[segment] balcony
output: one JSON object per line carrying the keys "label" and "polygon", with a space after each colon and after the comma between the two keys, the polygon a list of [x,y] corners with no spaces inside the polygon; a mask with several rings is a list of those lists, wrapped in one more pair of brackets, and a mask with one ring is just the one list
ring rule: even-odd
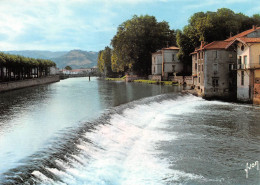
{"label": "balcony", "polygon": [[238,65],[234,64],[231,65],[231,70],[237,70]]}
{"label": "balcony", "polygon": [[246,65],[244,64],[238,64],[237,67],[237,69],[245,69],[246,67]]}

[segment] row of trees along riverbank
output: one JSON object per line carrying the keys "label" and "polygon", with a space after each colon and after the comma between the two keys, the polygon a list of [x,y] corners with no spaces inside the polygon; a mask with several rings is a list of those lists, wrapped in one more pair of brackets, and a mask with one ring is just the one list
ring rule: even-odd
{"label": "row of trees along riverbank", "polygon": [[52,67],[56,66],[56,64],[50,60],[30,58],[16,55],[12,55],[3,53],[0,53],[0,82],[19,80],[32,78],[36,78],[49,75],[50,73],[50,67]]}
{"label": "row of trees along riverbank", "polygon": [[223,8],[218,10],[215,12],[199,12],[192,15],[189,20],[188,24],[181,30],[170,29],[169,25],[166,21],[158,22],[154,16],[145,15],[145,16],[135,16],[131,19],[124,22],[118,26],[117,32],[111,41],[112,48],[107,46],[103,50],[99,51],[98,60],[98,69],[104,74],[110,77],[123,75],[126,71],[131,71],[142,76],[151,74],[151,54],[156,51],[165,47],[173,45],[177,45],[180,49],[178,56],[179,60],[184,63],[184,67],[191,66],[191,58],[190,53],[194,51],[195,48],[199,46],[201,41],[209,43],[213,41],[222,40],[226,39],[231,36],[246,30],[252,28],[252,25],[260,25],[260,14],[256,14],[250,17],[240,13],[234,13],[231,9]]}

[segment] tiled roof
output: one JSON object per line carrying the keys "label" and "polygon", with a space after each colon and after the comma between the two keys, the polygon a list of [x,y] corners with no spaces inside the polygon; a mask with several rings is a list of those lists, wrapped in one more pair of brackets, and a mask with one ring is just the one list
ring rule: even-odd
{"label": "tiled roof", "polygon": [[245,44],[248,43],[260,43],[260,38],[251,38],[243,37],[241,38],[237,38],[234,40],[230,42],[229,43],[226,47],[226,49],[230,47],[232,45],[234,44],[232,43],[238,42],[236,41],[241,42]]}
{"label": "tiled roof", "polygon": [[225,40],[226,41],[232,41],[236,39],[237,38],[244,37],[249,34],[255,31],[256,30],[260,29],[260,27],[255,27],[257,28],[253,28],[240,33],[236,35]]}
{"label": "tiled roof", "polygon": [[195,54],[199,51],[206,50],[222,49],[225,49],[230,42],[224,41],[214,41],[208,44],[203,47],[202,48],[202,44],[199,48],[196,48],[194,52],[190,53],[190,55]]}
{"label": "tiled roof", "polygon": [[243,37],[241,38],[237,38],[237,40],[245,43],[260,43],[260,38],[251,38]]}
{"label": "tiled roof", "polygon": [[167,48],[163,48],[163,50],[179,50],[179,48],[175,46],[171,46]]}
{"label": "tiled roof", "polygon": [[162,54],[162,51],[160,50],[158,51],[151,54]]}
{"label": "tiled roof", "polygon": [[230,42],[224,41],[214,41],[210,43],[203,47],[203,49],[207,50],[214,49],[225,49],[226,47],[229,43]]}

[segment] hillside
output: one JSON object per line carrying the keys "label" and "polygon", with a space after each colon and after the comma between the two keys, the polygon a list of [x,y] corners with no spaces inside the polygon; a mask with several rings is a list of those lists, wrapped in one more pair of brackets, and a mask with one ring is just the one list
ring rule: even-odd
{"label": "hillside", "polygon": [[2,51],[5,53],[17,55],[34,58],[49,59],[55,62],[58,68],[63,68],[68,65],[72,67],[73,69],[82,68],[86,68],[93,67],[97,65],[97,61],[98,53],[89,51],[91,52],[81,50],[61,51],[54,52],[52,51],[46,51],[28,50],[25,50],[21,51]]}
{"label": "hillside", "polygon": [[98,53],[96,52],[90,52],[79,50],[73,50],[60,57],[55,58],[51,58],[57,65],[59,68],[63,68],[68,65],[72,67],[73,69],[82,68],[86,68],[93,67],[97,65],[97,57]]}

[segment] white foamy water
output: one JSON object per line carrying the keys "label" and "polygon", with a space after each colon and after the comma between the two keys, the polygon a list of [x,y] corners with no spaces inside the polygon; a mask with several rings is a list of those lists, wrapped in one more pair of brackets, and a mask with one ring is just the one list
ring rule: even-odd
{"label": "white foamy water", "polygon": [[[61,178],[65,184],[130,184],[162,184],[168,181],[177,181],[180,179],[204,179],[204,177],[197,175],[176,170],[170,169],[169,166],[173,165],[168,159],[163,157],[163,151],[157,147],[163,141],[173,142],[182,138],[182,136],[176,132],[167,132],[167,128],[179,123],[168,122],[171,118],[172,114],[186,113],[194,111],[193,101],[197,103],[204,100],[196,97],[189,96],[180,100],[166,100],[159,103],[155,102],[143,105],[136,105],[135,107],[126,109],[120,114],[114,114],[107,120],[107,124],[97,126],[94,131],[85,133],[84,137],[93,143],[81,141],[76,147],[81,150],[79,155],[70,157],[72,167],[70,167],[60,161],[56,161],[58,165],[65,168],[65,172],[48,168],[49,171]],[[51,180],[35,172],[34,175],[43,180],[43,183],[51,183]]]}

